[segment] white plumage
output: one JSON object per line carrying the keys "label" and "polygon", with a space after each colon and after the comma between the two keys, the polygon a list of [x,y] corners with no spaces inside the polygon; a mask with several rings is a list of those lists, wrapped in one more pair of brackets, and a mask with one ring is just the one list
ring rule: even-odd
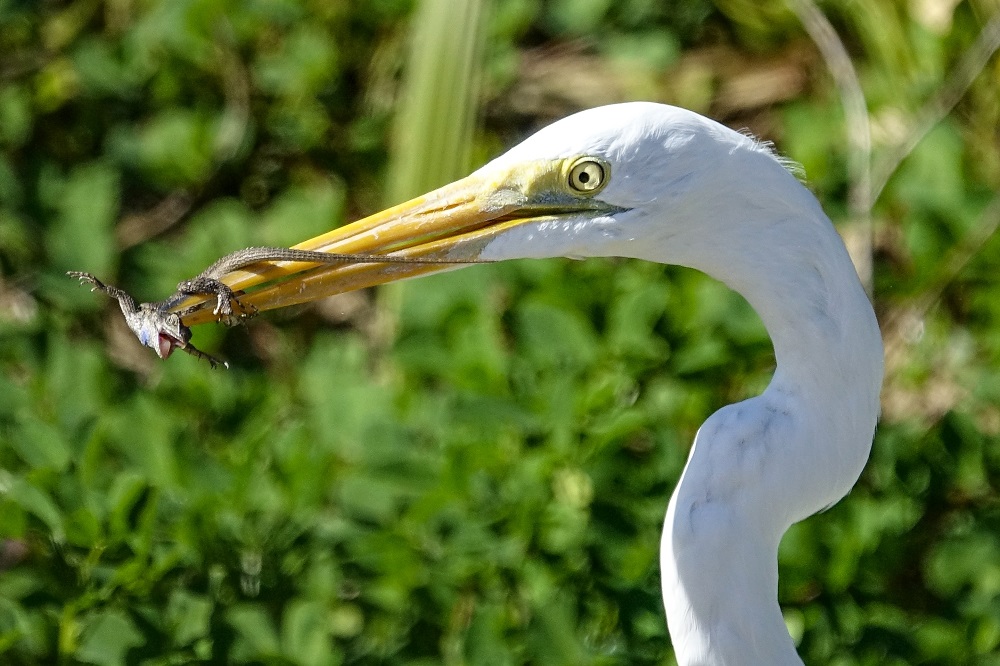
{"label": "white plumage", "polygon": [[587,154],[609,162],[610,181],[596,198],[627,211],[604,216],[526,223],[509,230],[485,247],[483,259],[560,256],[621,256],[692,267],[719,279],[744,296],[761,316],[773,342],[778,367],[764,394],[719,410],[700,427],[685,470],[668,507],[661,545],[662,590],[670,632],[680,664],[800,664],[777,602],[777,547],[787,527],[835,503],[852,488],[867,461],[878,414],[883,367],[882,344],[876,319],[843,243],[816,200],[764,145],[691,112],[655,104],[631,103],[584,111],[547,127],[480,171],[534,159]]}
{"label": "white plumage", "polygon": [[[333,252],[386,253],[412,258],[468,262],[519,258],[621,256],[690,267],[716,277],[744,296],[759,314],[772,339],[778,368],[763,395],[718,410],[700,428],[685,469],[668,506],[661,546],[662,591],[670,631],[680,664],[795,664],[800,663],[777,602],[777,547],[788,526],[840,500],[856,481],[868,458],[877,418],[883,369],[882,344],[877,322],[844,245],[815,199],[766,145],[691,112],[655,103],[629,103],[584,111],[549,126],[468,177],[412,201],[300,244],[299,248]],[[247,296],[247,303],[262,310],[440,270],[440,264],[313,266],[292,263],[229,275],[226,282],[238,290],[282,275],[301,274]]]}

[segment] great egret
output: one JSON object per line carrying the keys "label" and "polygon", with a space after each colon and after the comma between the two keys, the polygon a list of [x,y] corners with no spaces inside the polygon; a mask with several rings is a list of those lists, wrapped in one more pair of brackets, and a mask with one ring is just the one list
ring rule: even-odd
{"label": "great egret", "polygon": [[[876,318],[841,239],[813,196],[765,145],[687,110],[649,103],[628,103],[583,111],[547,127],[466,178],[410,202],[298,245],[303,249],[467,261],[524,258],[618,256],[693,267],[719,279],[744,296],[758,312],[771,337],[778,367],[762,395],[720,409],[702,425],[667,510],[661,545],[662,592],[670,634],[680,664],[801,664],[777,602],[777,547],[789,526],[835,503],[852,488],[868,458],[878,413],[883,367],[882,343]],[[294,276],[241,298],[245,304],[268,309],[344,291],[442,270],[441,264],[366,264],[330,266],[281,262],[229,274],[223,279],[236,290],[284,276]],[[213,319],[210,306],[184,318],[186,325]]]}

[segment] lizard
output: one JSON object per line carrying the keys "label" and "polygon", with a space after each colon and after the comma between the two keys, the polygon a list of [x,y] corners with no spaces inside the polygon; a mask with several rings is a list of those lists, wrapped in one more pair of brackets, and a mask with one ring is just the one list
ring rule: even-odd
{"label": "lizard", "polygon": [[127,324],[143,345],[152,348],[162,360],[168,358],[175,348],[180,349],[198,358],[207,360],[212,368],[222,365],[228,369],[228,364],[198,349],[190,342],[191,330],[181,322],[181,315],[168,311],[161,307],[162,303],[137,303],[131,295],[117,287],[105,284],[90,273],[69,270],[68,275],[90,285],[92,291],[100,291],[116,299],[125,318]]}
{"label": "lizard", "polygon": [[119,288],[105,284],[89,273],[71,270],[68,275],[92,286],[92,291],[101,291],[117,300],[128,325],[143,345],[152,348],[161,359],[166,359],[176,347],[209,362],[212,367],[228,364],[197,349],[190,343],[191,329],[182,323],[182,318],[200,308],[201,304],[191,306],[179,312],[170,311],[188,297],[196,295],[215,295],[216,305],[212,312],[228,324],[233,323],[233,302],[239,307],[241,317],[253,316],[256,312],[247,310],[239,300],[237,293],[219,279],[226,274],[260,263],[282,261],[324,264],[337,263],[426,263],[443,264],[488,263],[479,261],[413,258],[393,255],[369,255],[323,252],[280,247],[248,247],[225,255],[195,277],[180,282],[174,294],[160,302],[137,303],[133,297]]}
{"label": "lizard", "polygon": [[[252,316],[239,301],[235,292],[219,279],[225,274],[251,266],[258,263],[282,261],[323,264],[340,263],[422,263],[440,264],[485,263],[479,261],[436,259],[421,259],[402,256],[338,253],[334,253],[279,247],[248,247],[231,253],[219,259],[197,276],[179,283],[175,294],[160,304],[166,310],[178,305],[185,297],[196,295],[215,295],[218,300],[212,314],[228,318],[233,314],[232,303],[236,303],[244,316]],[[201,305],[197,305],[182,312],[181,317],[189,314]]]}

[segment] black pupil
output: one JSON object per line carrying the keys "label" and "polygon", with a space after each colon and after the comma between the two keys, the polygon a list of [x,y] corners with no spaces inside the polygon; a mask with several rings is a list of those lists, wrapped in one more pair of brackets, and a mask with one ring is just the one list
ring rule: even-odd
{"label": "black pupil", "polygon": [[579,182],[585,184],[590,180],[590,174],[586,171],[581,171],[578,176]]}

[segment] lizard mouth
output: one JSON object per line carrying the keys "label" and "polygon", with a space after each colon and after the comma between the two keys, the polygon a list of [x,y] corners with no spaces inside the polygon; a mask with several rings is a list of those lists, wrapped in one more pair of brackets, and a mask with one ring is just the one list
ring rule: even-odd
{"label": "lizard mouth", "polygon": [[190,329],[181,323],[177,315],[163,312],[154,308],[143,309],[140,316],[128,323],[143,345],[153,349],[159,358],[164,359],[168,358],[175,349],[188,349],[191,335]]}
{"label": "lizard mouth", "polygon": [[172,353],[174,349],[183,347],[186,343],[164,332],[161,332],[157,335],[154,349],[160,359],[167,359]]}

